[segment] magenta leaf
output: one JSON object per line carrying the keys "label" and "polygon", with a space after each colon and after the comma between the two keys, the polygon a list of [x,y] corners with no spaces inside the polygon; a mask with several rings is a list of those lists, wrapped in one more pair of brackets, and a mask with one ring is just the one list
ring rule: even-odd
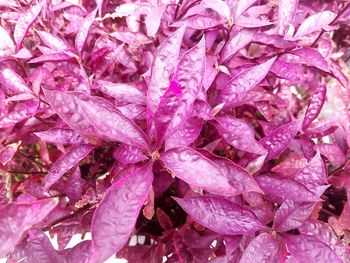
{"label": "magenta leaf", "polygon": [[286,243],[288,250],[294,258],[295,258],[296,262],[330,262],[339,263],[343,262],[333,250],[325,243],[317,239],[313,236],[300,234],[302,235],[294,235],[296,236],[288,235],[283,238]]}
{"label": "magenta leaf", "polygon": [[95,129],[101,134],[109,139],[119,141],[131,145],[143,148],[144,149],[148,149],[148,143],[145,135],[141,129],[133,122],[125,116],[108,101],[100,97],[93,97],[95,96],[88,97],[82,94],[75,97],[75,99],[81,108],[84,115],[88,122],[92,123]]}
{"label": "magenta leaf", "polygon": [[244,251],[241,258],[240,263],[263,262],[279,262],[278,255],[278,243],[275,237],[273,236],[269,233],[262,233],[251,241],[248,246]]}
{"label": "magenta leaf", "polygon": [[8,90],[8,93],[12,94],[31,93],[33,92],[31,90],[25,81],[13,70],[10,68],[4,66],[0,66],[0,83],[1,83],[5,86],[5,90]]}
{"label": "magenta leaf", "polygon": [[294,178],[299,182],[304,184],[304,185],[308,187],[308,189],[316,193],[318,188],[319,190],[319,186],[323,186],[326,181],[327,175],[325,165],[320,155],[320,153],[317,153],[311,160],[308,164],[297,173]]}
{"label": "magenta leaf", "polygon": [[0,208],[0,221],[1,225],[0,238],[2,241],[0,245],[0,257],[3,257],[13,250],[15,245],[19,242],[23,234],[34,225],[39,223],[55,208],[58,203],[58,199],[53,198],[49,198],[36,201],[25,203],[11,203]]}
{"label": "magenta leaf", "polygon": [[164,138],[177,129],[188,117],[192,110],[194,102],[202,88],[203,78],[205,67],[205,42],[204,37],[197,45],[185,53],[177,65],[174,76],[170,84],[169,88],[161,98],[160,102],[154,117],[155,126],[157,130],[157,138],[159,146],[163,142]]}
{"label": "magenta leaf", "polygon": [[104,93],[114,98],[119,102],[124,103],[130,103],[144,105],[146,104],[146,97],[144,93],[134,85],[130,84],[122,83],[114,83],[107,81],[99,80],[95,82],[96,87]]}
{"label": "magenta leaf", "polygon": [[71,129],[65,128],[53,128],[51,129],[46,131],[38,132],[34,134],[44,141],[56,144],[79,144],[84,142],[84,139],[75,131]]}
{"label": "magenta leaf", "polygon": [[200,196],[196,197],[192,197],[182,199],[173,197],[178,204],[197,222],[210,229],[218,233],[228,235],[236,235],[253,233],[258,230],[264,230],[266,228],[257,218],[253,212],[222,197],[208,196]]}
{"label": "magenta leaf", "polygon": [[246,93],[252,90],[265,78],[276,58],[277,57],[273,57],[265,62],[256,66],[254,66],[243,72],[239,74],[229,81],[223,88],[218,99],[218,104],[225,103],[226,107],[230,106],[232,107],[240,102]]}
{"label": "magenta leaf", "polygon": [[59,158],[51,168],[45,178],[45,185],[44,187],[46,190],[59,179],[67,172],[77,164],[84,158],[93,150],[94,146],[88,145],[79,145],[75,146],[72,146],[63,156]]}
{"label": "magenta leaf", "polygon": [[203,189],[214,194],[226,196],[230,196],[234,194],[235,190],[228,182],[226,177],[215,163],[198,152],[188,147],[180,147],[176,148],[173,148],[162,154],[160,158],[166,168],[174,175],[190,185]]}
{"label": "magenta leaf", "polygon": [[160,101],[161,96],[164,94],[170,83],[170,77],[174,70],[177,64],[177,59],[179,55],[180,50],[183,36],[185,31],[185,26],[179,28],[176,32],[163,42],[156,52],[151,69],[151,77],[147,94],[147,105],[153,114],[156,110]]}
{"label": "magenta leaf", "polygon": [[202,123],[203,123],[201,119],[195,117],[191,117],[186,121],[165,139],[165,149],[167,150],[171,148],[182,146],[187,146],[194,142],[197,137],[199,136],[202,129]]}
{"label": "magenta leaf", "polygon": [[327,88],[326,90],[326,85],[320,85],[315,91],[313,95],[306,111],[304,119],[302,125],[303,129],[306,129],[316,118],[320,112],[325,101]]}
{"label": "magenta leaf", "polygon": [[273,159],[280,155],[282,152],[286,150],[293,140],[299,130],[300,122],[299,120],[296,120],[279,127],[270,132],[267,136],[263,138],[259,141],[264,148],[268,151],[268,154],[266,158],[266,161]]}
{"label": "magenta leaf", "polygon": [[88,36],[89,30],[96,17],[97,9],[95,9],[85,17],[80,26],[77,34],[75,40],[75,47],[79,55],[81,55],[81,54],[87,38]]}
{"label": "magenta leaf", "polygon": [[263,191],[267,197],[279,203],[281,203],[285,200],[289,199],[290,200],[302,202],[312,202],[319,201],[319,197],[312,192],[304,185],[292,179],[280,176],[266,175],[262,175],[255,177],[255,179],[259,186]]}
{"label": "magenta leaf", "polygon": [[276,212],[275,215],[273,225],[273,229],[279,232],[286,232],[290,230],[295,229],[303,225],[304,221],[309,217],[316,203],[300,203],[289,200],[285,200]]}
{"label": "magenta leaf", "polygon": [[237,5],[235,14],[234,18],[236,19],[240,17],[248,8],[256,2],[256,0],[239,0]]}
{"label": "magenta leaf", "polygon": [[219,116],[214,119],[218,122],[217,128],[218,132],[226,141],[237,149],[257,154],[263,154],[267,151],[256,141],[253,128],[245,122],[239,119],[227,116]]}
{"label": "magenta leaf", "polygon": [[222,61],[226,61],[230,59],[232,57],[239,51],[247,45],[252,41],[253,41],[258,30],[254,29],[242,29],[230,38],[230,40],[228,41],[223,49],[222,54]]}
{"label": "magenta leaf", "polygon": [[132,163],[136,163],[142,161],[147,160],[147,157],[141,152],[139,148],[128,145],[122,144],[120,146],[113,151],[113,157],[118,161],[122,163],[127,163],[125,164]]}
{"label": "magenta leaf", "polygon": [[20,15],[18,21],[16,21],[16,26],[14,32],[14,39],[16,43],[16,51],[19,51],[22,45],[22,43],[29,29],[35,21],[39,15],[42,9],[45,4],[45,1],[42,2],[30,7],[24,14]]}
{"label": "magenta leaf", "polygon": [[66,51],[73,51],[73,48],[68,44],[60,38],[50,33],[43,31],[36,31],[36,32],[39,36],[42,42],[48,47],[53,50],[56,50],[61,52]]}
{"label": "magenta leaf", "polygon": [[5,165],[11,160],[17,151],[20,144],[16,143],[11,143],[13,144],[9,144],[2,148],[0,148],[0,164]]}
{"label": "magenta leaf", "polygon": [[292,24],[295,16],[298,5],[298,0],[279,0],[278,15],[278,19],[279,33],[280,35],[284,35],[289,29],[289,28],[294,25]]}
{"label": "magenta leaf", "polygon": [[299,38],[305,36],[322,29],[327,29],[327,26],[335,19],[336,15],[336,14],[330,11],[325,11],[312,15],[305,19],[299,27],[294,37]]}
{"label": "magenta leaf", "polygon": [[199,152],[208,158],[212,161],[219,167],[221,171],[225,176],[228,182],[233,188],[235,191],[231,195],[236,195],[245,193],[250,192],[257,192],[261,193],[262,191],[251,175],[247,171],[230,160],[226,158],[216,156],[205,150],[200,150]]}
{"label": "magenta leaf", "polygon": [[289,52],[299,57],[299,61],[296,62],[298,62],[306,64],[310,66],[313,66],[321,70],[326,72],[330,72],[330,70],[327,62],[321,53],[319,52],[315,49],[307,47],[302,47],[304,48],[297,49]]}
{"label": "magenta leaf", "polygon": [[6,30],[1,25],[0,28],[0,39],[2,40],[0,44],[0,56],[4,56],[13,54],[14,52],[15,54],[15,46],[12,39]]}
{"label": "magenta leaf", "polygon": [[150,189],[153,179],[152,166],[151,164],[147,164],[132,174],[112,185],[107,191],[94,214],[92,222],[92,226],[93,254],[90,260],[91,263],[103,262],[122,248],[128,240],[133,230],[137,218]]}
{"label": "magenta leaf", "polygon": [[319,151],[321,155],[325,156],[331,163],[336,164],[344,164],[346,161],[346,155],[345,157],[343,150],[336,144],[320,143],[314,146],[315,151],[316,150]]}

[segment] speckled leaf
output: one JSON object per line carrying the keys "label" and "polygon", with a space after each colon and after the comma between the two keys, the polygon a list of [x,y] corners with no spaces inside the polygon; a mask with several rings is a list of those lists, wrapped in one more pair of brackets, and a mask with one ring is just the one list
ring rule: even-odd
{"label": "speckled leaf", "polygon": [[336,14],[330,11],[324,11],[311,15],[303,21],[301,25],[299,27],[295,35],[295,38],[299,38],[310,34],[319,30],[327,28],[328,25],[335,19],[336,15]]}
{"label": "speckled leaf", "polygon": [[231,194],[236,195],[245,193],[250,192],[257,192],[262,193],[262,191],[251,175],[244,169],[233,162],[229,159],[223,157],[219,157],[209,152],[210,151],[200,149],[199,152],[212,161],[218,166],[221,171],[225,176],[228,182],[233,188],[236,191]]}
{"label": "speckled leaf", "polygon": [[265,263],[275,263],[280,262],[277,252],[278,252],[278,243],[275,237],[268,233],[262,233],[256,237],[252,240],[244,251],[241,258],[239,262],[242,263],[250,263],[254,262]]}
{"label": "speckled leaf", "polygon": [[276,58],[277,57],[273,57],[265,62],[256,66],[254,66],[243,72],[239,74],[229,81],[222,89],[218,99],[218,104],[225,103],[225,107],[232,106],[236,103],[240,102],[246,93],[252,90],[265,78]]}
{"label": "speckled leaf", "polygon": [[236,148],[240,150],[246,151],[252,153],[259,154],[263,154],[267,151],[256,141],[254,131],[251,126],[247,123],[237,118],[226,116],[220,116],[216,117],[217,125],[217,130],[220,135],[230,144]]}
{"label": "speckled leaf", "polygon": [[308,47],[304,47],[288,52],[295,55],[299,57],[299,61],[296,62],[298,62],[306,64],[310,66],[313,66],[323,71],[330,73],[330,70],[327,62],[323,56],[318,50]]}
{"label": "speckled leaf", "polygon": [[30,7],[27,11],[27,12],[19,16],[19,18],[16,22],[16,24],[14,32],[14,39],[16,43],[16,51],[19,51],[22,45],[22,43],[29,29],[32,25],[39,15],[45,2],[43,2]]}
{"label": "speckled leaf", "polygon": [[68,44],[60,38],[50,33],[43,31],[36,31],[36,32],[39,36],[42,42],[48,47],[53,50],[56,50],[61,52],[66,51],[73,51],[73,48]]}
{"label": "speckled leaf", "polygon": [[89,31],[90,28],[95,19],[97,11],[97,9],[95,9],[84,18],[75,39],[75,47],[79,55],[81,55],[82,50],[85,44]]}
{"label": "speckled leaf", "polygon": [[186,121],[165,139],[165,149],[167,150],[171,148],[182,146],[187,146],[194,142],[197,137],[199,136],[202,129],[202,125],[203,121],[200,119],[196,117],[191,117]]}
{"label": "speckled leaf", "polygon": [[78,144],[84,142],[84,139],[74,130],[67,128],[52,128],[52,129],[45,131],[39,132],[35,132],[34,134],[44,141],[56,144]]}
{"label": "speckled leaf", "polygon": [[0,57],[3,56],[7,56],[12,54],[15,53],[15,46],[12,39],[11,38],[7,31],[1,26],[0,27],[0,40],[1,38],[0,47]]}
{"label": "speckled leaf", "polygon": [[278,21],[279,33],[280,35],[284,35],[288,30],[290,26],[293,26],[292,23],[294,19],[296,12],[298,4],[298,0],[279,0],[278,7]]}
{"label": "speckled leaf", "polygon": [[268,175],[262,175],[255,177],[255,179],[260,187],[262,189],[266,196],[276,202],[281,203],[285,200],[289,199],[294,201],[305,202],[309,201],[310,202],[319,201],[320,199],[304,185],[290,178],[280,176]]}
{"label": "speckled leaf", "polygon": [[255,0],[239,0],[237,6],[236,5],[236,10],[234,18],[236,19],[240,16],[252,5],[257,1]]}
{"label": "speckled leaf", "polygon": [[306,111],[304,119],[302,124],[302,128],[305,129],[311,124],[313,120],[315,120],[318,115],[320,112],[325,101],[327,88],[326,90],[326,85],[320,85],[315,91],[313,95]]}
{"label": "speckled leaf", "polygon": [[193,104],[202,88],[203,78],[205,67],[205,38],[201,38],[203,39],[195,46],[186,52],[180,60],[176,68],[175,73],[169,88],[161,98],[160,102],[154,117],[155,126],[157,130],[157,135],[158,145],[160,145],[167,136],[175,131],[189,116],[193,108]]}
{"label": "speckled leaf", "polygon": [[281,174],[285,176],[291,176],[295,174],[303,168],[308,164],[307,159],[303,157],[289,157],[271,169],[272,172]]}
{"label": "speckled leaf", "polygon": [[44,187],[46,190],[59,179],[67,172],[77,164],[91,152],[94,147],[95,146],[87,145],[78,145],[70,148],[63,156],[59,158],[51,168],[45,178],[45,185]]}
{"label": "speckled leaf", "polygon": [[6,115],[1,118],[0,116],[0,128],[5,128],[12,127],[16,124],[33,116],[37,111],[39,105],[39,101],[37,100],[28,100],[16,104],[12,111],[10,112]]}
{"label": "speckled leaf", "polygon": [[185,31],[185,26],[179,28],[176,32],[164,41],[158,49],[155,55],[151,69],[151,77],[148,90],[147,97],[147,105],[151,112],[151,114],[155,112],[158,106],[161,97],[169,86],[170,82],[170,77],[174,70],[177,64],[177,59],[179,55],[180,50],[183,36]]}
{"label": "speckled leaf", "polygon": [[90,263],[95,263],[104,262],[111,256],[119,251],[127,242],[133,230],[140,211],[146,199],[151,187],[153,179],[152,164],[149,163],[132,174],[118,181],[109,188],[101,201],[94,214],[92,221],[92,226],[93,254],[90,260]]}
{"label": "speckled leaf", "polygon": [[268,151],[268,154],[266,158],[266,161],[273,159],[277,157],[285,150],[286,150],[296,135],[299,129],[300,124],[300,120],[296,120],[279,127],[270,132],[267,136],[263,138],[259,141],[264,148]]}
{"label": "speckled leaf", "polygon": [[88,121],[79,105],[75,100],[74,93],[70,92],[66,92],[55,90],[44,89],[43,90],[46,98],[52,107],[60,117],[64,121],[72,128],[82,135],[91,136],[98,136],[99,134],[98,130]]}
{"label": "speckled leaf", "polygon": [[303,184],[308,187],[308,189],[315,192],[318,186],[322,186],[325,184],[327,176],[326,168],[324,163],[321,157],[319,151],[311,160],[308,164],[297,173],[294,178],[299,182]]}
{"label": "speckled leaf", "polygon": [[0,257],[3,258],[4,257],[15,248],[15,246],[20,240],[25,232],[34,225],[39,223],[55,208],[58,203],[58,199],[51,198],[49,199],[44,199],[36,201],[23,203],[11,203],[4,206],[0,208],[0,238],[1,242],[0,247]]}
{"label": "speckled leaf", "polygon": [[136,163],[140,161],[147,160],[147,157],[141,152],[139,148],[128,145],[122,144],[120,146],[113,151],[113,158],[122,163]]}
{"label": "speckled leaf", "polygon": [[339,263],[343,262],[332,249],[326,244],[312,236],[306,235],[300,234],[302,235],[292,235],[284,236],[284,241],[286,242],[287,248],[290,253],[295,258],[296,262],[305,262],[322,263],[326,262]]}
{"label": "speckled leaf", "polygon": [[32,93],[31,89],[29,87],[25,81],[13,70],[10,68],[5,67],[7,66],[0,66],[0,82],[5,86],[5,90],[7,90],[11,95],[25,93]]}
{"label": "speckled leaf", "polygon": [[226,196],[230,196],[234,194],[235,190],[228,182],[225,176],[217,165],[207,158],[198,152],[190,148],[184,147],[179,147],[177,148],[173,148],[162,154],[160,158],[166,168],[175,176],[181,179],[192,186],[198,187],[215,194]]}
{"label": "speckled leaf", "polygon": [[0,148],[0,164],[5,165],[11,160],[17,151],[17,150],[20,145],[20,143],[11,143],[2,148]]}
{"label": "speckled leaf", "polygon": [[221,61],[223,62],[228,60],[236,54],[236,53],[242,49],[254,39],[254,37],[258,30],[256,29],[243,29],[238,32],[238,33],[231,37],[229,41],[228,41],[223,49],[222,53],[222,57]]}
{"label": "speckled leaf", "polygon": [[319,151],[321,155],[325,156],[331,163],[336,164],[344,164],[346,161],[346,157],[343,151],[337,144],[319,143],[314,146],[314,149]]}
{"label": "speckled leaf", "polygon": [[146,97],[144,93],[135,86],[131,84],[125,83],[115,83],[107,81],[101,80],[99,80],[95,82],[95,87],[97,88],[104,93],[114,98],[119,102],[126,103],[126,102],[136,104],[145,105],[146,103]]}
{"label": "speckled leaf", "polygon": [[222,197],[210,196],[199,196],[197,197],[193,197],[181,199],[173,197],[178,204],[197,222],[215,232],[227,235],[235,235],[255,233],[257,231],[267,229],[258,219],[252,211],[242,206],[232,202]]}
{"label": "speckled leaf", "polygon": [[275,214],[273,224],[273,230],[280,232],[286,232],[290,230],[295,229],[303,225],[304,221],[309,217],[315,205],[315,202],[309,203],[300,203],[286,199],[278,209]]}
{"label": "speckled leaf", "polygon": [[87,120],[92,123],[98,132],[111,140],[119,141],[127,144],[146,149],[148,149],[148,143],[145,135],[141,129],[132,121],[125,116],[116,108],[110,102],[106,100],[101,97],[96,97],[92,96],[90,97],[80,94],[81,95],[74,97],[80,106]]}

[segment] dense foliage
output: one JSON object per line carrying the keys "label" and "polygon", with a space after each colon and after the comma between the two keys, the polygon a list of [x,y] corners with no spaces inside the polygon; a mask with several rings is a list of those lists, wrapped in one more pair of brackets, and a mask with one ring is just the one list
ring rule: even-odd
{"label": "dense foliage", "polygon": [[[350,56],[350,3],[342,0],[179,0],[148,1],[84,0],[0,0],[0,257],[7,257],[10,262],[56,263],[61,262],[103,262],[114,255],[132,262],[289,262],[327,263],[350,262],[350,204],[347,200],[350,195],[350,89],[348,62]],[[91,233],[93,239],[83,241],[72,248],[67,246],[73,235]],[[53,247],[46,233],[57,237],[58,250]],[[132,236],[140,237],[136,245],[128,242]]]}

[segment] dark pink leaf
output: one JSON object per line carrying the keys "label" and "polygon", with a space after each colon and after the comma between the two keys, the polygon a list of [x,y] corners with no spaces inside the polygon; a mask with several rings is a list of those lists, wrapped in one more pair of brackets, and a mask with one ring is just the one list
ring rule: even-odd
{"label": "dark pink leaf", "polygon": [[311,15],[303,21],[301,25],[299,27],[294,37],[296,38],[300,38],[322,29],[327,29],[327,28],[335,18],[336,14],[330,11],[324,11]]}
{"label": "dark pink leaf", "polygon": [[155,112],[158,106],[161,97],[169,86],[170,82],[170,77],[174,70],[177,64],[177,59],[179,55],[180,50],[183,36],[185,31],[185,27],[183,26],[177,30],[174,34],[167,38],[157,50],[153,62],[151,69],[151,77],[147,94],[147,105],[151,112],[151,114]]}
{"label": "dark pink leaf", "polygon": [[285,200],[276,212],[274,218],[273,225],[273,229],[279,232],[286,232],[290,230],[295,229],[303,225],[304,221],[309,217],[316,203],[300,203],[289,200]]}
{"label": "dark pink leaf", "polygon": [[55,208],[58,203],[58,199],[53,198],[49,198],[36,201],[25,203],[11,203],[7,205],[0,208],[0,238],[2,241],[0,245],[0,256],[1,258],[5,256],[14,249],[15,245],[19,242],[25,232],[34,225],[39,223]]}
{"label": "dark pink leaf", "polygon": [[90,259],[92,252],[92,241],[90,240],[86,240],[79,243],[72,248],[67,251],[65,255],[65,262],[68,263],[77,263],[75,262],[84,263],[88,263]]}
{"label": "dark pink leaf", "polygon": [[51,53],[42,55],[30,60],[28,63],[34,63],[53,62],[66,62],[70,61],[72,62],[76,61],[76,55],[70,52],[66,53],[60,52],[53,52]]}
{"label": "dark pink leaf", "polygon": [[259,154],[263,154],[267,151],[256,141],[253,128],[245,122],[237,118],[226,116],[219,116],[215,118],[218,123],[217,128],[218,133],[230,144],[236,148],[240,150],[246,151],[252,153]]}
{"label": "dark pink leaf", "polygon": [[262,175],[255,177],[255,179],[259,186],[263,191],[267,197],[279,203],[281,203],[285,200],[289,199],[290,200],[302,202],[311,202],[320,201],[319,197],[312,192],[304,185],[290,178],[280,176],[266,175]]}
{"label": "dark pink leaf", "polygon": [[186,52],[180,60],[176,68],[174,76],[170,84],[169,88],[161,98],[160,102],[154,117],[155,126],[157,130],[157,137],[159,146],[167,136],[172,133],[175,132],[178,127],[189,118],[189,114],[192,112],[193,104],[202,88],[203,78],[205,67],[205,38],[202,38],[198,45]]}
{"label": "dark pink leaf", "polygon": [[244,251],[241,258],[239,262],[242,263],[250,263],[254,262],[269,263],[279,262],[278,247],[278,243],[275,237],[269,233],[262,233],[251,241],[247,247]]}
{"label": "dark pink leaf", "polygon": [[288,235],[283,238],[286,243],[288,250],[291,254],[296,260],[296,262],[320,262],[318,263],[324,262],[341,263],[343,262],[333,250],[328,245],[312,236],[306,235],[300,234],[302,235],[294,235],[296,236]]}
{"label": "dark pink leaf", "polygon": [[103,262],[122,248],[128,240],[133,230],[140,211],[149,192],[153,181],[152,164],[150,163],[141,168],[134,173],[118,181],[109,188],[100,203],[94,214],[92,222],[92,226],[93,254],[89,262],[91,263]]}
{"label": "dark pink leaf", "polygon": [[212,193],[225,196],[230,196],[234,194],[235,190],[228,182],[226,177],[215,163],[198,152],[190,148],[184,147],[177,148],[173,148],[162,154],[160,158],[166,168],[175,176],[181,179],[192,186],[200,188]]}
{"label": "dark pink leaf", "polygon": [[298,172],[308,164],[307,159],[302,157],[291,157],[286,159],[271,169],[272,172],[281,174],[285,176],[292,176]]}
{"label": "dark pink leaf", "polygon": [[5,90],[7,89],[10,94],[32,93],[31,89],[29,87],[25,81],[13,70],[12,69],[5,66],[0,66],[0,82],[5,86]]}
{"label": "dark pink leaf", "polygon": [[306,111],[304,119],[302,124],[302,128],[305,129],[312,123],[312,121],[316,119],[321,110],[326,98],[326,94],[327,90],[326,85],[320,85],[315,91],[313,95]]}
{"label": "dark pink leaf", "polygon": [[67,172],[77,164],[91,152],[94,147],[95,146],[87,145],[79,145],[71,147],[62,157],[60,157],[51,168],[45,178],[45,187],[44,185],[45,190],[49,189],[52,184],[53,184],[59,179]]}
{"label": "dark pink leaf", "polygon": [[299,130],[300,122],[299,120],[296,120],[281,126],[276,129],[272,131],[265,137],[259,141],[264,148],[268,151],[268,154],[266,158],[266,161],[273,159],[280,155],[282,152],[286,150],[293,140]]}
{"label": "dark pink leaf", "polygon": [[82,51],[86,41],[89,31],[90,28],[95,19],[97,11],[97,9],[95,9],[85,17],[80,26],[77,34],[75,40],[75,47],[79,55],[81,55]]}
{"label": "dark pink leaf", "polygon": [[28,100],[16,104],[11,112],[1,118],[0,116],[0,128],[4,128],[13,127],[14,125],[31,117],[37,112],[39,104],[38,100]]}
{"label": "dark pink leaf", "polygon": [[39,132],[35,132],[34,134],[44,141],[56,144],[78,144],[84,142],[84,139],[75,131],[71,129],[65,128],[52,128],[52,129],[45,131]]}
{"label": "dark pink leaf", "polygon": [[265,78],[276,58],[274,57],[259,65],[254,66],[236,76],[227,83],[222,89],[218,99],[218,104],[225,103],[226,107],[230,106],[234,106],[234,104],[240,102],[246,93],[252,90]]}
{"label": "dark pink leaf", "polygon": [[208,196],[200,196],[196,197],[192,197],[183,199],[173,197],[178,204],[197,222],[206,227],[218,233],[228,235],[236,235],[253,233],[259,230],[263,230],[267,228],[257,218],[253,212],[246,208],[230,201],[222,197]]}

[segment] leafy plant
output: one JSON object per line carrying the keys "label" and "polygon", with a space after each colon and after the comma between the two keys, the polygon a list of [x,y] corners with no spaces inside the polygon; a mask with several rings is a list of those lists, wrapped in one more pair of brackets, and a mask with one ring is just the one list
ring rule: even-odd
{"label": "leafy plant", "polygon": [[[350,207],[347,199],[350,195],[350,132],[349,31],[350,4],[345,1],[301,1],[293,0],[265,1],[248,0],[156,1],[132,2],[126,1],[0,0],[0,218],[0,257],[7,257],[8,262],[81,262],[98,263],[114,256],[133,262],[350,262]],[[66,247],[73,235],[91,233],[93,240],[85,240],[73,247]],[[58,249],[54,248],[45,232],[57,237]],[[137,237],[137,244],[128,243],[131,237]]]}

